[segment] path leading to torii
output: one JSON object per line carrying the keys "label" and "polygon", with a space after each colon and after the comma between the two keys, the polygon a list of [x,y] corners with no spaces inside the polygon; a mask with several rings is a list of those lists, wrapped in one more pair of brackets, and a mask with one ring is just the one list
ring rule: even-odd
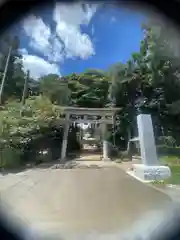
{"label": "path leading to torii", "polygon": [[169,197],[162,193],[136,180],[127,174],[120,168],[111,162],[101,163],[101,167],[96,169],[51,169],[32,169],[16,174],[9,174],[4,176],[0,176],[0,194],[7,204],[12,207],[12,211],[21,216],[21,218],[27,221],[43,231],[44,233],[48,231],[55,231],[65,235],[72,233],[81,233],[85,231],[93,231],[108,232],[124,230],[132,228],[134,222],[140,218],[149,211],[156,209],[163,209],[171,201]]}

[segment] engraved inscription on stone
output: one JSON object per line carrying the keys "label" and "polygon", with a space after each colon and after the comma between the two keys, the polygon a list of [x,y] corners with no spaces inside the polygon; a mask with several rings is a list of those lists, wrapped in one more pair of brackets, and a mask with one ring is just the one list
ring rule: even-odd
{"label": "engraved inscription on stone", "polygon": [[157,168],[157,167],[155,168],[149,168],[144,170],[144,179],[147,180],[160,180],[165,179],[169,177],[170,177],[170,173],[168,169]]}

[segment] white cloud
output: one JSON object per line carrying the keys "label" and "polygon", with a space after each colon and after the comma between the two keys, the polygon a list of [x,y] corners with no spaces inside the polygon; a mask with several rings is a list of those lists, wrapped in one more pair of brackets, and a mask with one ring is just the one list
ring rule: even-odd
{"label": "white cloud", "polygon": [[56,4],[54,10],[54,20],[58,22],[63,22],[71,26],[77,26],[83,24],[88,24],[96,11],[97,7],[95,4],[90,6],[89,4],[85,4],[83,9],[82,3],[67,4],[57,3]]}
{"label": "white cloud", "polygon": [[57,65],[54,63],[49,63],[49,62],[44,60],[44,59],[34,55],[29,55],[26,49],[26,54],[23,55],[23,63],[25,70],[30,70],[30,76],[35,79],[37,79],[42,76],[45,75],[53,73],[60,75],[59,69]]}
{"label": "white cloud", "polygon": [[59,22],[57,26],[57,33],[59,37],[63,40],[65,47],[66,56],[69,58],[78,57],[84,59],[94,54],[93,44],[92,43],[88,35],[86,34],[82,34],[76,27],[68,25],[68,26],[63,22]]}
{"label": "white cloud", "polygon": [[32,45],[35,44],[37,48],[38,49],[43,50],[47,48],[48,48],[49,44],[49,39],[51,35],[51,33],[50,28],[46,25],[45,24],[41,18],[37,18],[37,17],[33,15],[29,15],[23,22],[23,27],[26,33],[30,38],[31,36],[31,43]]}
{"label": "white cloud", "polygon": [[61,4],[57,3],[55,6],[53,15],[53,19],[56,23],[56,32],[59,38],[64,42],[65,48],[66,56],[71,58],[75,57],[79,57],[83,59],[85,59],[89,57],[90,56],[95,54],[95,51],[93,47],[93,43],[91,41],[90,37],[86,34],[81,32],[80,26],[83,25],[87,25],[90,21],[92,17],[96,10],[96,6],[94,5],[90,7],[89,5],[85,5],[85,9],[83,9],[82,4],[73,4],[69,5]]}
{"label": "white cloud", "polygon": [[28,53],[27,49],[23,48],[24,49],[19,49],[19,52],[23,55],[27,55]]}
{"label": "white cloud", "polygon": [[[89,4],[85,4],[83,8],[81,3],[77,4],[70,4],[72,5],[64,4],[55,4],[53,11],[52,21],[54,21],[56,25],[54,30],[49,26],[51,26],[49,21],[49,25],[43,21],[43,19],[34,15],[29,16],[21,22],[22,27],[26,35],[29,39],[28,45],[32,49],[37,53],[37,55],[33,55],[29,54],[25,48],[19,50],[23,56],[24,67],[30,70],[31,76],[37,79],[39,77],[43,75],[51,73],[55,73],[59,74],[59,64],[61,64],[64,59],[69,58],[77,58],[86,59],[96,53],[95,52],[93,44],[88,34],[82,33],[81,28],[82,25],[88,25],[97,9],[97,5]],[[45,59],[39,57],[38,54],[44,57]],[[49,61],[45,61],[46,58]]]}
{"label": "white cloud", "polygon": [[29,45],[30,47],[39,52],[49,59],[49,61],[54,62],[58,62],[63,61],[64,58],[70,58],[79,57],[85,59],[94,54],[95,54],[94,48],[90,38],[87,34],[81,32],[80,25],[88,25],[97,9],[97,5],[93,5],[85,4],[83,8],[81,3],[71,4],[72,5],[64,4],[57,4],[54,6],[53,15],[52,17],[56,24],[56,30],[53,32],[51,28],[44,22],[42,18],[31,15],[22,21],[22,27],[26,35],[30,38]]}
{"label": "white cloud", "polygon": [[39,52],[44,54],[44,56],[48,57],[50,61],[55,61],[53,62],[61,61],[62,59],[62,45],[59,41],[57,45],[57,38],[52,33],[50,27],[45,24],[42,19],[33,15],[30,15],[29,17],[23,20],[22,25],[23,28],[26,34],[30,39],[29,46],[35,50]]}

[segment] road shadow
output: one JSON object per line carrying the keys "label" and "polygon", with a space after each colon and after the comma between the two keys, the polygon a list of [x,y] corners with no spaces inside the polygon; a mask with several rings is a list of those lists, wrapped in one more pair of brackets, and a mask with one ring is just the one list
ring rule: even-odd
{"label": "road shadow", "polygon": [[15,168],[5,168],[7,169],[0,168],[0,174],[2,175],[15,174],[23,172],[28,170],[37,169],[46,169],[53,168],[53,166],[55,166],[59,164],[63,164],[63,165],[67,163],[71,162],[77,158],[81,157],[79,156],[81,155],[76,153],[68,156],[67,157],[63,162],[59,159],[47,161],[45,162],[35,162],[37,163],[31,162],[27,163],[26,165]]}

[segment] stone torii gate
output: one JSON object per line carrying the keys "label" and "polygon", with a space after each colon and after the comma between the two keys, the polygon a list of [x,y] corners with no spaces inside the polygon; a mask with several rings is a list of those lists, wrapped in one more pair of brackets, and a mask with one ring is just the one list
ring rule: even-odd
{"label": "stone torii gate", "polygon": [[119,109],[121,108],[82,108],[70,107],[67,107],[63,108],[63,114],[61,114],[60,118],[64,125],[64,131],[62,144],[61,153],[61,161],[63,161],[66,157],[66,153],[68,140],[68,136],[69,128],[71,124],[87,123],[94,124],[100,124],[101,126],[103,142],[103,160],[108,160],[108,143],[106,140],[107,124],[113,124],[114,122],[114,117],[116,112],[121,110]]}

